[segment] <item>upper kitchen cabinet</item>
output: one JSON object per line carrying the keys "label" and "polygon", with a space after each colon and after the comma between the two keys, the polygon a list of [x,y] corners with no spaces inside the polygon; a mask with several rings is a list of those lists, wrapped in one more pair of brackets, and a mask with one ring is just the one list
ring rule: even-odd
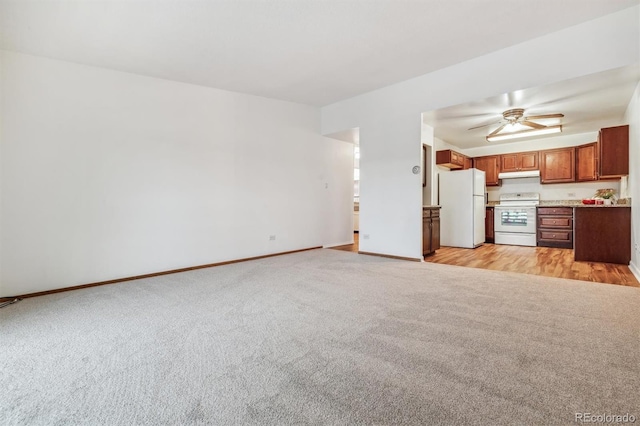
{"label": "upper kitchen cabinet", "polygon": [[547,184],[552,183],[575,182],[575,146],[568,148],[556,149],[540,151],[540,167],[541,183]]}
{"label": "upper kitchen cabinet", "polygon": [[440,166],[449,168],[450,169],[463,169],[465,164],[464,160],[465,156],[459,153],[452,150],[441,150],[436,152],[436,164]]}
{"label": "upper kitchen cabinet", "polygon": [[629,125],[601,129],[598,136],[599,154],[599,175],[600,179],[616,178],[628,174],[629,170]]}
{"label": "upper kitchen cabinet", "polygon": [[483,157],[475,157],[473,160],[474,167],[485,172],[486,180],[486,186],[500,186],[500,181],[498,178],[500,163],[500,156],[485,156]]}
{"label": "upper kitchen cabinet", "polygon": [[598,179],[597,166],[598,152],[597,147],[597,143],[593,143],[587,144],[576,147],[576,182],[590,181],[594,181]]}
{"label": "upper kitchen cabinet", "polygon": [[501,165],[500,172],[511,172],[526,171],[539,170],[539,154],[536,150],[532,152],[527,152],[504,154],[500,156]]}
{"label": "upper kitchen cabinet", "polygon": [[472,158],[465,156],[464,157],[464,164],[463,169],[465,170],[469,169],[473,167],[473,162]]}

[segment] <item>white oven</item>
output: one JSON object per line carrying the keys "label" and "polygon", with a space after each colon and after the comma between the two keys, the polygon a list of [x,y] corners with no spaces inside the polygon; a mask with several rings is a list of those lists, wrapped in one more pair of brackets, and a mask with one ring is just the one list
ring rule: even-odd
{"label": "white oven", "polygon": [[525,246],[536,246],[536,206],[539,202],[539,194],[535,193],[518,193],[516,194],[504,194],[500,196],[500,204],[495,206],[495,218],[494,227],[496,244],[522,245]]}

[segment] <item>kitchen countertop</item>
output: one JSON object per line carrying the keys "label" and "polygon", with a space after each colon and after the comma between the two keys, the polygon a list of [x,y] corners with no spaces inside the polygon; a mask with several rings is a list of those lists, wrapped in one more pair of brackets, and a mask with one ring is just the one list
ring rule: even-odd
{"label": "kitchen countertop", "polygon": [[423,205],[423,209],[437,208],[441,208],[441,206],[439,205]]}
{"label": "kitchen countertop", "polygon": [[548,200],[540,201],[539,207],[587,207],[591,208],[610,207],[631,207],[630,200],[624,200],[628,202],[625,204],[602,205],[590,204],[583,204],[581,200]]}
{"label": "kitchen countertop", "polygon": [[[581,200],[541,200],[538,207],[586,207],[590,208],[613,207],[622,207],[631,208],[631,200],[627,199],[625,204],[603,205],[587,204],[583,204]],[[494,207],[499,204],[499,201],[491,201],[486,204],[486,207]]]}

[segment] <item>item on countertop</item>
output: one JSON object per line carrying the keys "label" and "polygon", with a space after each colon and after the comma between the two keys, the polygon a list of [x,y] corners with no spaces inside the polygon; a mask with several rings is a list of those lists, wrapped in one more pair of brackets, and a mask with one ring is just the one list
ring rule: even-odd
{"label": "item on countertop", "polygon": [[610,188],[605,188],[607,189],[598,189],[594,198],[601,200],[602,200],[602,203],[596,203],[599,204],[610,205],[614,204],[616,191],[614,189]]}
{"label": "item on countertop", "polygon": [[610,188],[605,188],[607,189],[598,189],[594,197],[595,198],[610,199],[614,197],[616,192],[614,189]]}
{"label": "item on countertop", "polygon": [[592,205],[596,203],[596,200],[594,199],[583,199],[582,202],[583,204],[588,205]]}

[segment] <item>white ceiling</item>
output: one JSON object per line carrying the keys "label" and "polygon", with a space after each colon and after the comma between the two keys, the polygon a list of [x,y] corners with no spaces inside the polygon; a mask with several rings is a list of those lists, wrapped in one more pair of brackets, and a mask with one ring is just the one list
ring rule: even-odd
{"label": "white ceiling", "polygon": [[322,106],[423,74],[638,4],[640,0],[424,0],[420,1],[390,0],[257,0],[165,1],[0,0],[0,47],[4,49],[178,81],[313,105]]}
{"label": "white ceiling", "polygon": [[[592,132],[604,127],[622,124],[625,112],[640,78],[640,66],[636,65],[611,70],[545,86],[520,90],[469,103],[463,104],[423,113],[423,121],[434,128],[434,136],[456,147],[464,149],[487,146],[486,136],[501,125],[502,112],[512,108],[525,108],[525,116],[559,113],[565,114],[562,119],[531,120],[544,125],[563,124],[563,135]],[[536,137],[497,142],[492,142],[491,146],[541,138]],[[470,130],[470,128],[489,123],[493,124],[478,129]]]}

